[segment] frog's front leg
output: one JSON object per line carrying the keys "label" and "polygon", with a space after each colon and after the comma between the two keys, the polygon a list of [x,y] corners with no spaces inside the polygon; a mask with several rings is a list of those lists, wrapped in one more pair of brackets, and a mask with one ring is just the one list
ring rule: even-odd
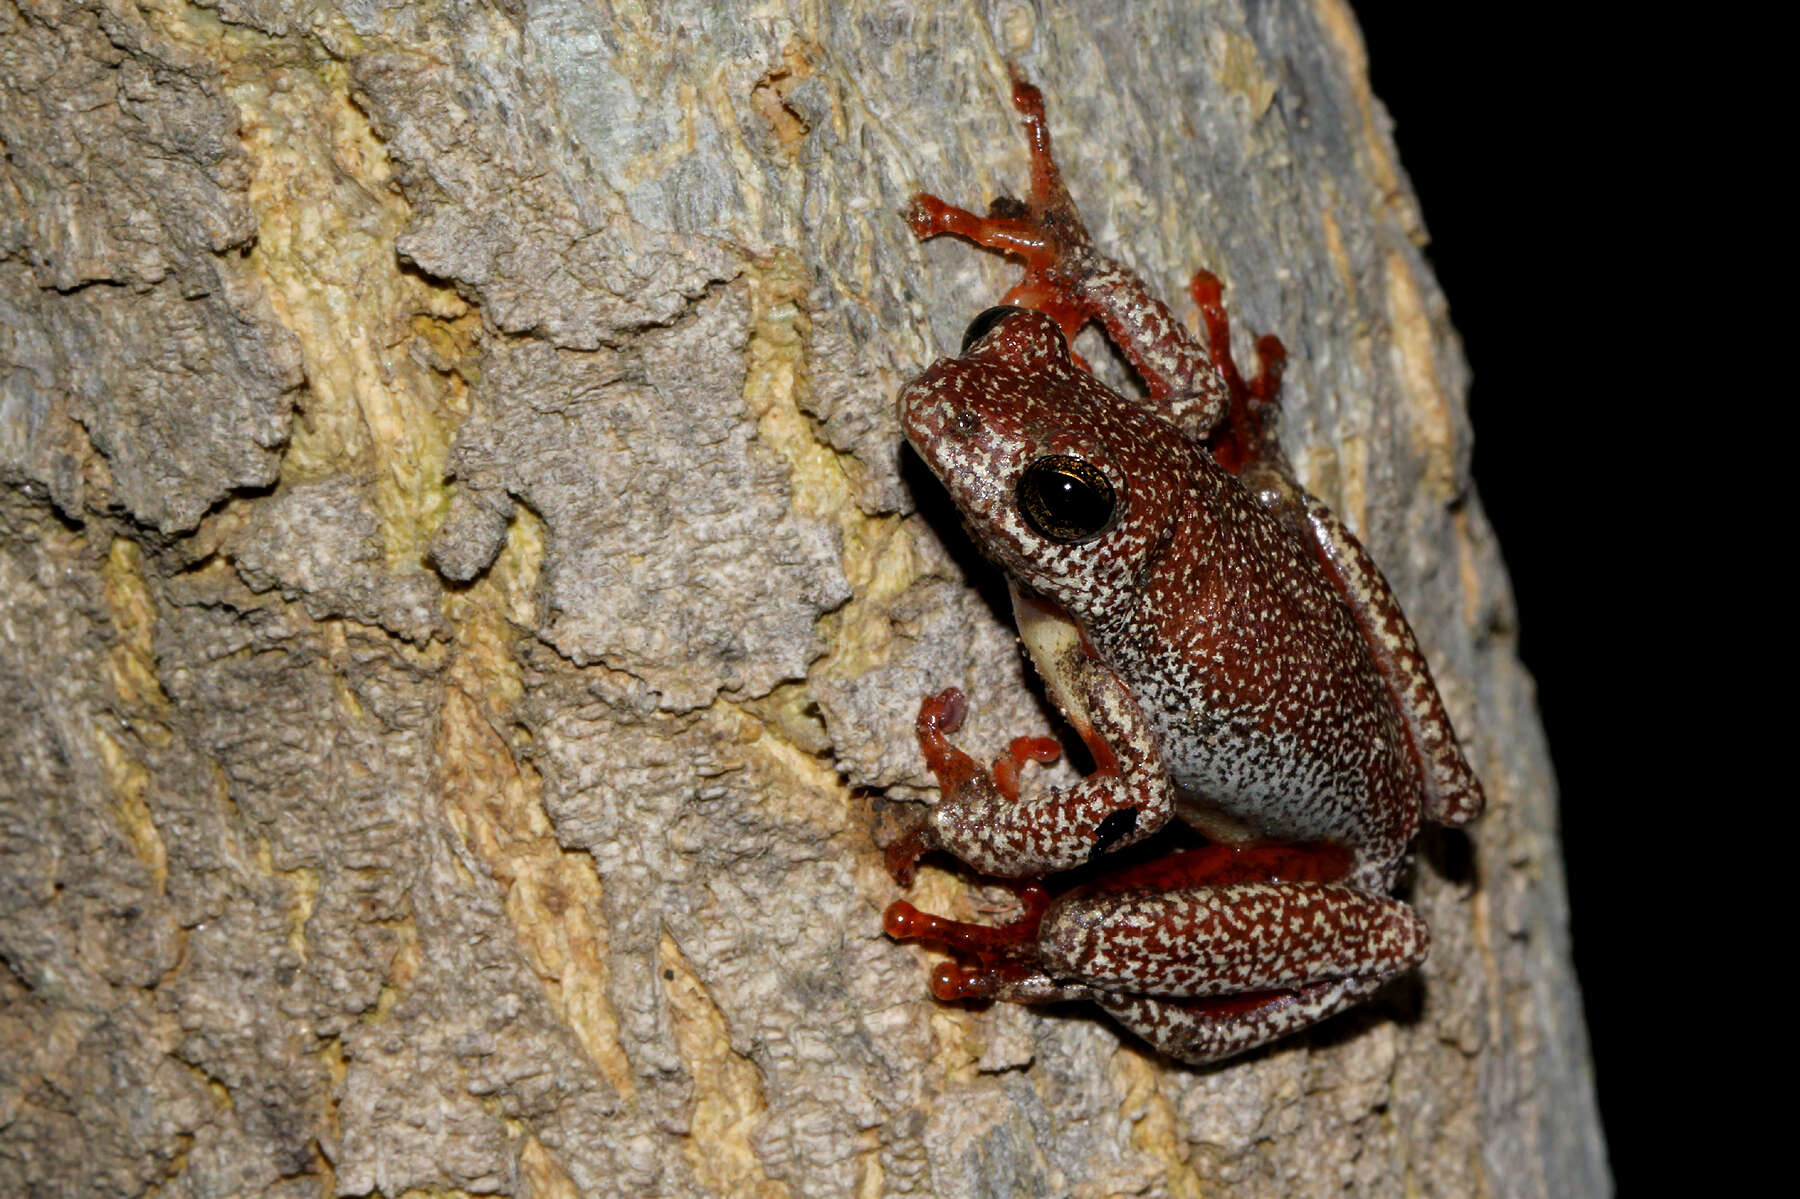
{"label": "frog's front leg", "polygon": [[[1052,738],[1015,737],[1005,754],[995,760],[988,771],[947,739],[961,727],[967,711],[966,697],[958,688],[951,688],[923,699],[915,724],[915,733],[930,771],[938,781],[942,797],[937,808],[948,802],[960,802],[972,806],[997,806],[1018,801],[1021,772],[1025,762],[1052,763],[1061,756],[1061,746]],[[891,875],[904,887],[911,884],[919,857],[943,846],[929,814],[885,849],[885,862]]]}
{"label": "frog's front leg", "polygon": [[1132,270],[1094,251],[1089,234],[1067,190],[1053,156],[1042,95],[1013,68],[1013,104],[1025,119],[1033,176],[1026,201],[998,200],[984,217],[922,192],[915,197],[905,217],[918,239],[954,234],[1023,262],[1026,274],[999,302],[1044,311],[1058,321],[1069,345],[1088,320],[1099,322],[1145,383],[1147,406],[1196,438],[1203,438],[1225,412],[1228,396],[1224,380],[1203,348]]}
{"label": "frog's front leg", "polygon": [[943,849],[982,873],[998,877],[1038,877],[1082,866],[1098,855],[1142,840],[1165,825],[1173,812],[1173,789],[1155,751],[1153,735],[1124,685],[1103,665],[1090,659],[1061,667],[1057,698],[1094,757],[1096,769],[1073,786],[1020,797],[1017,770],[1024,760],[1051,761],[1057,756],[1054,742],[1026,737],[1014,741],[1008,754],[989,772],[947,740],[962,723],[966,703],[958,690],[925,699],[915,728],[929,767],[938,779],[943,796],[918,825],[887,850],[887,865],[898,881],[909,882],[916,859],[934,849]]}

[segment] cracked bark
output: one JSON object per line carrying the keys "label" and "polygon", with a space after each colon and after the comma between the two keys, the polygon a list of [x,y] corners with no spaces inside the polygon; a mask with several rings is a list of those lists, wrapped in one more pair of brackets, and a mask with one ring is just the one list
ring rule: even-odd
{"label": "cracked bark", "polygon": [[[18,0],[0,22],[0,742],[0,1176],[26,1195],[475,1193],[636,1195],[1597,1194],[1607,1187],[1566,940],[1551,782],[1496,546],[1467,480],[1466,374],[1349,15],[1335,3],[1103,12],[1017,3],[769,5],[734,15],[697,2],[618,12],[583,4],[309,5],[278,0]],[[896,214],[918,187],[974,204],[1025,183],[1024,148],[1005,96],[1009,56],[1045,87],[1064,169],[1098,239],[1175,298],[1195,265],[1220,272],[1241,331],[1278,331],[1291,349],[1284,438],[1305,479],[1361,532],[1407,604],[1494,805],[1468,838],[1427,841],[1410,887],[1436,938],[1424,974],[1365,1010],[1240,1062],[1198,1071],[1160,1061],[1092,1011],[938,1008],[925,994],[925,955],[880,938],[879,797],[916,797],[927,782],[909,728],[919,694],[955,682],[975,697],[968,746],[1050,731],[984,568],[900,452],[891,397],[1012,274],[962,244],[913,244]],[[980,899],[964,877],[928,869],[919,902],[948,910]]]}

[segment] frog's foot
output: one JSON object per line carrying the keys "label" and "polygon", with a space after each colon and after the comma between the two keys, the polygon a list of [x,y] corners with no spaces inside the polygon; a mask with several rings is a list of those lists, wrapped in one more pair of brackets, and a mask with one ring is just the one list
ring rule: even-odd
{"label": "frog's foot", "polygon": [[988,216],[981,216],[948,203],[930,193],[918,193],[913,198],[905,214],[906,221],[915,236],[922,240],[945,234],[952,234],[1020,260],[1032,271],[1046,270],[1055,265],[1063,252],[1052,232],[1027,215],[1021,215],[1018,204],[1004,199],[996,201]]}
{"label": "frog's foot", "polygon": [[1000,302],[1042,311],[1056,318],[1070,344],[1082,325],[1099,314],[1092,301],[1079,294],[1080,283],[1097,265],[1091,241],[1053,157],[1042,94],[1013,67],[1013,105],[1024,116],[1031,160],[1031,188],[1025,202],[1006,197],[996,198],[986,216],[979,216],[924,192],[915,196],[905,215],[910,228],[921,240],[950,233],[1019,260],[1027,269],[1024,277]]}
{"label": "frog's foot", "polygon": [[[1018,801],[1021,775],[1025,762],[1053,763],[1061,756],[1061,746],[1054,738],[1017,737],[1010,744],[1007,750],[985,771],[977,761],[950,742],[949,736],[959,730],[967,714],[967,700],[961,689],[951,688],[923,699],[914,729],[929,769],[938,781],[941,793],[939,805],[964,805]],[[885,861],[891,875],[904,886],[911,883],[919,857],[941,846],[939,837],[928,816],[885,850]]]}
{"label": "frog's foot", "polygon": [[884,931],[896,940],[930,940],[986,963],[1026,956],[1035,941],[1043,914],[1049,905],[1048,893],[1040,883],[1029,880],[1018,887],[1017,892],[1024,913],[1017,919],[999,927],[962,922],[923,912],[907,901],[897,899],[884,912]]}
{"label": "frog's foot", "polygon": [[[1043,224],[1015,201],[997,200],[986,217],[946,203],[935,195],[921,193],[915,196],[905,215],[910,228],[920,240],[944,234],[953,234],[1020,260],[1026,267],[1025,277],[1001,298],[1000,304],[1040,310],[1055,318],[1069,344],[1091,315],[1058,269],[1072,253],[1058,230]],[[1087,250],[1085,232],[1081,234],[1080,250]]]}
{"label": "frog's foot", "polygon": [[1063,224],[1075,232],[1084,246],[1088,238],[1053,156],[1042,92],[1027,81],[1016,64],[1008,64],[1013,87],[1012,99],[1015,108],[1023,117],[1028,136],[1032,175],[1029,203],[1031,212],[1042,222]]}
{"label": "frog's foot", "polygon": [[1019,800],[1021,773],[1026,761],[1052,764],[1062,756],[1060,742],[1048,737],[1017,737],[1010,742],[1007,752],[995,759],[985,777],[976,761],[949,742],[948,736],[959,730],[966,716],[967,701],[960,689],[951,688],[923,700],[914,728],[928,767],[938,780],[945,802],[959,801],[965,792],[991,786],[1007,801]]}
{"label": "frog's foot", "polygon": [[1235,475],[1249,464],[1261,461],[1286,467],[1274,428],[1279,405],[1279,391],[1286,360],[1285,347],[1275,335],[1265,335],[1256,341],[1257,368],[1253,378],[1243,379],[1230,350],[1230,324],[1222,302],[1223,285],[1216,275],[1202,269],[1194,275],[1189,289],[1205,324],[1213,363],[1229,388],[1230,400],[1225,420],[1213,430],[1212,446],[1216,462]]}
{"label": "frog's foot", "polygon": [[1087,989],[1059,984],[1034,963],[1038,930],[1049,901],[1048,892],[1034,880],[1019,886],[1018,897],[1025,911],[1018,919],[997,927],[957,921],[923,912],[905,900],[895,901],[884,912],[884,931],[895,940],[921,940],[940,944],[977,963],[974,967],[951,961],[941,962],[932,974],[930,990],[941,1001],[999,998],[1025,1002],[1085,997]]}
{"label": "frog's foot", "polygon": [[906,217],[916,236],[922,239],[949,232],[1019,259],[1034,271],[1047,271],[1062,263],[1076,262],[1091,251],[1091,241],[1054,160],[1041,92],[1014,67],[1012,71],[1014,108],[1022,114],[1028,137],[1032,178],[1028,198],[1023,202],[1005,196],[994,202],[987,217],[979,217],[928,194],[917,195]]}
{"label": "frog's foot", "polygon": [[909,887],[915,876],[919,859],[936,848],[936,838],[929,821],[920,821],[898,839],[884,848],[884,863],[890,875],[901,887]]}

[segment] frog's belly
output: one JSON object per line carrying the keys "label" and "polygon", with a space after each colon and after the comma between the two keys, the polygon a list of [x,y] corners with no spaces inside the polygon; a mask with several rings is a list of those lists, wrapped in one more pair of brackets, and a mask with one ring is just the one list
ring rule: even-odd
{"label": "frog's belly", "polygon": [[1215,785],[1198,787],[1177,783],[1177,815],[1215,841],[1241,843],[1260,840],[1353,842],[1355,838],[1357,797],[1348,795],[1316,796],[1302,790],[1288,791],[1278,789],[1227,792]]}
{"label": "frog's belly", "polygon": [[1187,725],[1158,729],[1164,760],[1176,789],[1178,816],[1213,840],[1235,843],[1260,840],[1325,841],[1356,847],[1392,834],[1376,815],[1383,808],[1378,779],[1391,776],[1393,745],[1376,729],[1358,745],[1354,736],[1328,738],[1326,752],[1300,752],[1295,735],[1271,737],[1228,726],[1205,730]]}
{"label": "frog's belly", "polygon": [[[1194,710],[1192,697],[1208,689],[1174,665],[1134,671],[1133,700],[1176,791],[1177,815],[1212,839],[1233,844],[1259,840],[1335,842],[1359,850],[1410,838],[1410,831],[1394,827],[1391,815],[1400,810],[1375,780],[1401,777],[1392,725],[1380,720],[1382,698],[1372,694],[1364,704],[1309,711],[1299,704],[1278,712],[1277,705],[1240,694],[1227,701],[1225,717],[1211,718]],[[1075,679],[1102,661],[1087,644],[1080,629],[1061,608],[1010,583],[1019,634],[1051,696],[1086,741],[1095,723]],[[1141,684],[1144,679],[1172,679],[1174,684]]]}

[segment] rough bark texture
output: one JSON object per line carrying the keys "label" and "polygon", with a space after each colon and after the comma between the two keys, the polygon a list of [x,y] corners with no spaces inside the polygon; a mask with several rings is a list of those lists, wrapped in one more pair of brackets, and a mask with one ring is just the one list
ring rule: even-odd
{"label": "rough bark texture", "polygon": [[[1598,1195],[1607,1185],[1567,944],[1552,789],[1498,552],[1467,481],[1466,374],[1349,15],[1339,2],[1105,5],[776,0],[762,5],[252,0],[6,0],[0,4],[0,1136],[0,1191],[28,1195],[478,1193],[553,1195]],[[1436,936],[1429,966],[1379,1004],[1243,1061],[1200,1071],[1159,1060],[1092,1010],[939,1007],[925,992],[928,953],[881,937],[878,912],[895,894],[875,849],[888,801],[927,793],[909,724],[921,693],[958,683],[975,699],[969,746],[1051,730],[985,568],[899,446],[891,398],[1013,274],[962,243],[914,244],[896,214],[918,187],[974,204],[1025,184],[1024,147],[1007,101],[1006,58],[1044,84],[1064,166],[1096,237],[1175,298],[1198,264],[1222,274],[1240,331],[1278,331],[1291,349],[1284,438],[1305,479],[1361,532],[1407,605],[1493,803],[1470,835],[1427,840],[1410,889]],[[921,905],[970,912],[977,880],[927,869]]]}

